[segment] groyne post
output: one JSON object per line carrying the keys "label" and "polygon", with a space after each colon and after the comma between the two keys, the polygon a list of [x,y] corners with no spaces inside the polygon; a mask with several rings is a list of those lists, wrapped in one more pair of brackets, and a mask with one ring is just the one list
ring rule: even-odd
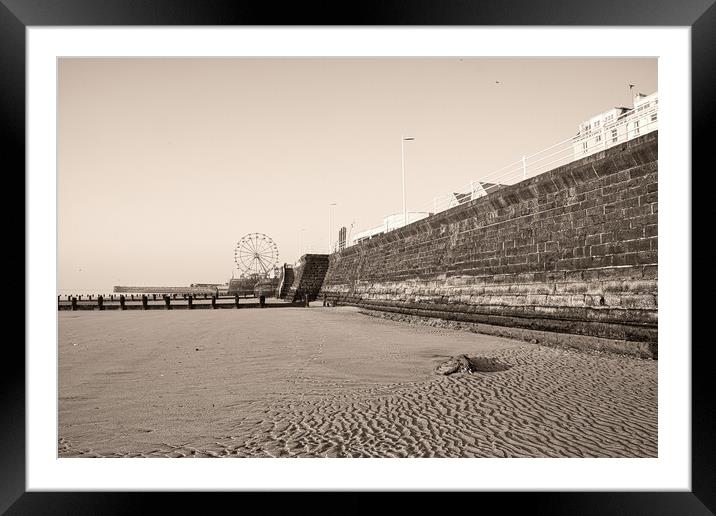
{"label": "groyne post", "polygon": [[126,299],[124,295],[122,293],[119,298],[120,304],[120,308],[121,310],[125,310],[126,309],[125,302]]}
{"label": "groyne post", "polygon": [[71,302],[72,307],[72,311],[76,311],[77,309],[77,297],[72,297]]}
{"label": "groyne post", "polygon": [[169,295],[165,295],[164,302],[165,300],[165,309],[170,310],[171,308],[171,296]]}
{"label": "groyne post", "polygon": [[188,304],[188,309],[193,309],[193,297],[190,293],[187,298]]}
{"label": "groyne post", "polygon": [[143,310],[147,310],[148,308],[148,296],[146,295],[142,295],[142,306]]}
{"label": "groyne post", "polygon": [[103,303],[104,299],[102,295],[98,295],[97,300],[98,308],[100,311],[104,310],[104,306]]}

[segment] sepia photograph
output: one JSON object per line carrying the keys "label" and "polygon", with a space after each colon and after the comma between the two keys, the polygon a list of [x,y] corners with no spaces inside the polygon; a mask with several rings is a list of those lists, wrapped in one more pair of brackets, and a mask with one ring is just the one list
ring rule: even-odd
{"label": "sepia photograph", "polygon": [[65,458],[658,458],[658,60],[654,57],[234,57],[62,57],[57,59],[57,456]]}

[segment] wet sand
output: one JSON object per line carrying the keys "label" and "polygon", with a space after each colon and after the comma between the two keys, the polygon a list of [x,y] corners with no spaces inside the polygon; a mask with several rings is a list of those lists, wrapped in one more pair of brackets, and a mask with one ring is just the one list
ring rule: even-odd
{"label": "wet sand", "polygon": [[[498,337],[409,324],[367,316],[350,307],[128,312],[59,312],[59,457],[657,457],[657,362],[628,357],[563,350]],[[505,370],[437,376],[431,371],[444,360],[459,353],[489,357],[510,368]]]}

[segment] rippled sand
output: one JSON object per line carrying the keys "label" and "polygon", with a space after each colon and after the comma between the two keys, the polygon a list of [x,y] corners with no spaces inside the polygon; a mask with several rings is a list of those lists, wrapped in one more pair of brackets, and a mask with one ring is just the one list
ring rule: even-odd
{"label": "rippled sand", "polygon": [[[366,316],[349,307],[329,308],[306,308],[147,312],[59,312],[59,457],[639,457],[657,456],[657,361],[561,350],[492,336],[413,325]],[[495,358],[509,370],[438,377],[431,370],[447,357],[462,353]]]}

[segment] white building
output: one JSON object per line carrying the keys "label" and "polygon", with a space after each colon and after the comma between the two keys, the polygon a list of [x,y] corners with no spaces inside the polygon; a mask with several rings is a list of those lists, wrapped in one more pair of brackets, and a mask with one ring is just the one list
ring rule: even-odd
{"label": "white building", "polygon": [[584,157],[658,129],[658,91],[649,95],[637,94],[633,100],[634,108],[622,107],[616,107],[594,116],[580,124],[577,135],[573,139],[573,151],[576,159]]}
{"label": "white building", "polygon": [[[406,225],[403,223],[404,217],[402,213],[397,214],[392,214],[385,217],[382,225],[366,230],[359,232],[352,236],[349,246],[368,240],[374,236],[388,232]],[[428,212],[408,212],[407,217],[409,224],[425,218],[432,214]]]}
{"label": "white building", "polygon": [[[481,181],[471,181],[470,187],[470,191],[466,192],[453,192],[448,199],[448,208],[454,207],[487,195],[496,191],[504,185],[497,183],[492,183]],[[436,213],[440,207],[438,200],[437,198],[435,201]]]}

